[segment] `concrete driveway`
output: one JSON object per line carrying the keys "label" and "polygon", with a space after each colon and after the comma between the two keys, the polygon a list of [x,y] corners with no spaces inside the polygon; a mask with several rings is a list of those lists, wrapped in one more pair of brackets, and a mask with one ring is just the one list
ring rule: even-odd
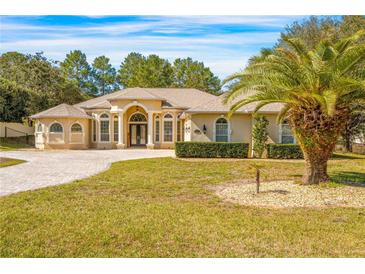
{"label": "concrete driveway", "polygon": [[175,156],[174,150],[156,150],[134,149],[129,149],[125,150],[70,150],[48,151],[29,150],[7,151],[0,152],[0,156],[25,160],[28,162],[17,165],[8,167],[0,168],[0,196],[3,196],[18,192],[67,183],[94,175],[109,168],[111,163],[124,160],[161,157],[171,157]]}

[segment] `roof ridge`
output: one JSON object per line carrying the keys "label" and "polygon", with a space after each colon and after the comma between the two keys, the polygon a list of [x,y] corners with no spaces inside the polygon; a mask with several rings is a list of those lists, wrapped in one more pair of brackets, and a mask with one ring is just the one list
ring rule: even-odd
{"label": "roof ridge", "polygon": [[165,98],[159,97],[158,97],[154,94],[153,94],[145,88],[136,87],[143,90],[152,96],[158,99],[164,99],[165,101]]}

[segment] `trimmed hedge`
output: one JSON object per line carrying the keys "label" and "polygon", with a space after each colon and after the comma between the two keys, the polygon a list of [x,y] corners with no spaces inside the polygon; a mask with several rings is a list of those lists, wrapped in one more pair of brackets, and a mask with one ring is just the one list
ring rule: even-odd
{"label": "trimmed hedge", "polygon": [[268,144],[268,158],[279,159],[303,159],[303,154],[301,149],[299,145],[289,144]]}
{"label": "trimmed hedge", "polygon": [[247,158],[248,154],[249,144],[245,143],[235,142],[176,142],[175,147],[175,152],[177,157],[205,158]]}

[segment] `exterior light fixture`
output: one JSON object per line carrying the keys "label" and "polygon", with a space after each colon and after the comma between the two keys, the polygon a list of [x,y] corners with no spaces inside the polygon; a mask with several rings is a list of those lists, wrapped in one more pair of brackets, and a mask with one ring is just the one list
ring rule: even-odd
{"label": "exterior light fixture", "polygon": [[203,133],[206,134],[207,130],[207,128],[205,124],[203,126]]}

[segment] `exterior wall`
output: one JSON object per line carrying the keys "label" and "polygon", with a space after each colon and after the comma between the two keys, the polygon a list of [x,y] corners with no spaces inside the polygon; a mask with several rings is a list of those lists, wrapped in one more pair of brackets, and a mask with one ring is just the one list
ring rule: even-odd
{"label": "exterior wall", "polygon": [[[191,141],[206,142],[215,141],[215,122],[218,118],[222,117],[227,119],[226,115],[222,114],[193,114],[190,119],[185,120],[185,126],[186,130],[185,134],[185,138],[190,138]],[[234,114],[229,121],[229,141],[234,142],[240,142],[249,143],[250,147],[249,155],[251,155],[252,145],[252,134],[253,120],[251,114]],[[270,143],[279,143],[280,126],[276,122],[277,114],[265,114],[265,116],[269,121],[268,129],[269,139]],[[203,130],[204,124],[207,130],[204,135]]]}
{"label": "exterior wall", "polygon": [[[251,143],[251,115],[247,114],[234,114],[229,121],[225,115],[221,114],[193,114],[191,120],[191,141],[197,141],[204,142],[215,141],[215,122],[218,118],[222,117],[226,118],[229,122],[229,140],[233,142],[240,142]],[[205,135],[203,132],[203,128],[205,124],[207,131]]]}
{"label": "exterior wall", "polygon": [[269,143],[279,143],[280,141],[280,125],[276,123],[277,115],[278,114],[265,114],[265,117],[268,119],[269,123],[267,130],[268,131],[269,139]]}
{"label": "exterior wall", "polygon": [[[49,149],[86,149],[90,147],[90,132],[89,121],[88,119],[66,118],[46,118],[42,119],[38,119],[36,122],[36,133],[35,131],[36,139],[36,147],[42,149],[44,148]],[[82,127],[83,131],[82,136],[78,136],[74,138],[71,134],[71,126],[75,123],[79,123]],[[50,126],[56,122],[61,124],[63,128],[63,134],[50,134]],[[39,123],[41,123],[43,128],[42,132],[37,132],[37,128]],[[42,145],[41,139],[43,139],[43,143]],[[78,138],[79,142],[76,142]]]}
{"label": "exterior wall", "polygon": [[[184,111],[180,109],[163,109],[159,100],[119,100],[112,102],[112,109],[98,109],[88,110],[88,114],[93,116],[96,120],[71,118],[50,118],[37,120],[35,126],[36,130],[39,122],[43,123],[43,133],[35,133],[36,147],[40,148],[65,149],[85,149],[89,148],[102,149],[112,149],[123,147],[118,145],[118,140],[114,140],[114,117],[118,117],[118,113],[123,113],[123,127],[122,131],[123,137],[123,146],[130,147],[129,119],[134,113],[139,112],[143,113],[146,117],[148,122],[152,120],[153,126],[147,125],[146,142],[148,139],[148,134],[152,132],[152,144],[147,145],[148,148],[162,148],[160,149],[173,148],[177,138],[177,128],[178,116]],[[229,142],[242,142],[250,144],[250,155],[252,146],[252,132],[253,120],[251,114],[246,114],[236,113],[228,120],[226,114],[221,113],[211,114],[184,114],[183,119],[180,119],[182,126],[181,134],[182,140],[204,142],[215,141],[215,128],[216,120],[224,116],[228,121]],[[277,144],[280,140],[280,126],[276,124],[276,120],[277,114],[265,114],[269,122],[268,130],[269,136],[269,142]],[[102,142],[100,136],[100,116],[105,112],[109,117],[109,141]],[[173,117],[172,124],[173,132],[172,141],[167,143],[164,139],[164,115],[170,113]],[[64,129],[62,134],[52,134],[48,131],[53,122],[58,122],[62,124]],[[83,134],[71,136],[71,125],[76,122],[80,123],[83,129]],[[156,133],[155,118],[158,114],[160,118],[160,141],[156,142],[155,137]],[[96,137],[95,142],[93,139],[93,121],[95,121]],[[204,125],[206,129],[205,134],[203,131]]]}

